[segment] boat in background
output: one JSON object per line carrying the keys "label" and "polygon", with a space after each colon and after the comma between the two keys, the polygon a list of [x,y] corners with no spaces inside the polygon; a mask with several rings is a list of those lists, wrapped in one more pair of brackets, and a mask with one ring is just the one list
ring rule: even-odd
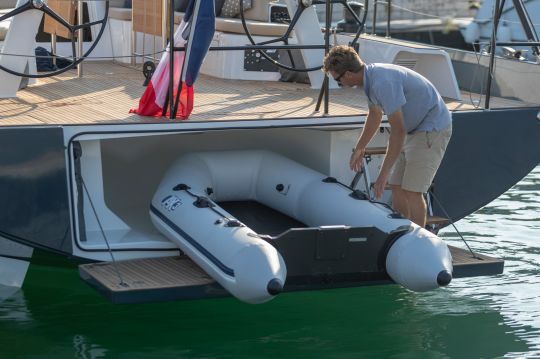
{"label": "boat in background", "polygon": [[367,31],[373,34],[434,45],[467,50],[472,50],[471,46],[464,41],[461,29],[469,25],[475,15],[477,8],[476,2],[467,0],[445,1],[401,0],[403,1],[391,1],[381,4],[373,1],[368,14]]}
{"label": "boat in background", "polygon": [[540,62],[538,50],[531,47],[533,42],[538,42],[537,29],[540,29],[540,1],[532,0],[524,2],[520,1],[508,1],[502,3],[503,7],[500,10],[499,16],[494,16],[493,11],[500,3],[499,1],[485,0],[482,3],[474,19],[468,26],[463,29],[464,38],[467,43],[479,45],[479,52],[488,52],[491,45],[491,40],[493,33],[494,24],[497,22],[496,39],[499,43],[497,46],[497,54],[504,57],[509,58],[536,63]]}
{"label": "boat in background", "polygon": [[[340,89],[318,69],[325,50],[330,46],[330,33],[321,34],[315,8],[287,1],[289,13],[299,14],[291,26],[261,21],[257,16],[268,17],[269,3],[259,2],[251,11],[259,15],[249,19],[216,19],[216,33],[198,79],[194,110],[189,120],[144,118],[130,113],[144,90],[140,66],[144,60],[160,57],[164,50],[163,40],[174,30],[163,25],[171,15],[164,5],[161,17],[147,10],[167,3],[160,0],[133,2],[133,8],[108,8],[108,2],[84,2],[91,22],[71,30],[87,29],[93,41],[82,41],[84,36],[54,45],[39,43],[57,56],[71,58],[73,65],[52,74],[37,74],[33,65],[34,40],[42,13],[34,2],[19,1],[19,6],[34,6],[14,17],[3,47],[0,65],[12,73],[1,73],[0,132],[0,237],[7,241],[51,252],[82,262],[98,262],[80,265],[81,277],[116,303],[223,296],[234,290],[212,276],[211,270],[192,253],[196,264],[185,255],[190,247],[178,245],[189,236],[199,241],[210,228],[201,226],[188,236],[169,233],[148,214],[149,205],[176,208],[181,205],[168,194],[152,200],[174,161],[198,153],[209,153],[218,159],[220,153],[273,153],[300,168],[336,182],[330,185],[346,194],[346,202],[386,211],[383,217],[396,216],[386,207],[392,202],[388,190],[379,204],[371,197],[372,175],[380,169],[390,131],[386,119],[368,149],[363,173],[355,174],[348,167],[348,158],[367,116],[367,100],[358,89]],[[352,44],[367,62],[387,62],[409,67],[430,79],[445,98],[453,114],[454,134],[429,196],[431,231],[463,218],[499,196],[525,176],[540,162],[539,105],[489,95],[491,107],[483,109],[468,101],[467,88],[447,52],[440,48],[370,35],[341,33],[334,37],[336,44]],[[414,289],[393,267],[405,256],[392,254],[392,248],[403,251],[405,241],[396,240],[411,231],[410,220],[390,218],[397,225],[389,229],[368,216],[360,222],[309,222],[249,197],[222,202],[210,196],[221,189],[204,186],[210,205],[219,206],[277,250],[287,268],[283,291],[320,289],[397,282]],[[449,246],[452,277],[501,274],[504,261]],[[309,85],[280,82],[279,70],[290,49],[299,50],[302,61],[309,69]],[[235,176],[245,161],[226,160],[228,175]],[[38,83],[21,89],[22,77],[42,77]],[[324,206],[323,193],[311,191],[315,205]],[[279,182],[272,185],[272,191],[284,192],[287,184]],[[278,291],[271,278],[264,278],[265,288]],[[13,59],[12,49],[27,57],[27,62]],[[178,13],[170,24],[179,23],[183,16]],[[279,166],[272,173],[288,173]],[[302,71],[298,63],[287,68]],[[78,64],[80,77],[71,71]],[[412,232],[428,233],[412,226]]]}

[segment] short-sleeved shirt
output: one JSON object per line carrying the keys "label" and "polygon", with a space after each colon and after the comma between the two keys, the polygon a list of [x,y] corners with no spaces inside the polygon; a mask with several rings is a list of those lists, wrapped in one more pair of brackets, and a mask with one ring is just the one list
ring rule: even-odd
{"label": "short-sleeved shirt", "polygon": [[441,131],[447,128],[451,123],[451,116],[441,96],[431,82],[421,75],[407,68],[398,65],[378,63],[374,63],[365,65],[364,76],[364,90],[368,98],[370,105],[375,105],[381,108],[387,116],[401,108],[406,128],[408,133]]}

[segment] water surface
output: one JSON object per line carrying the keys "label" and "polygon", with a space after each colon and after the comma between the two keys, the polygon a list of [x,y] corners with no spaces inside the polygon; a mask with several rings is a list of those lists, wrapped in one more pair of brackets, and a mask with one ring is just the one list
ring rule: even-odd
{"label": "water surface", "polygon": [[[0,288],[0,297],[11,296],[0,304],[0,358],[313,358],[479,358],[540,356],[540,241],[540,166],[508,192],[486,207],[456,224],[474,250],[503,258],[506,262],[504,274],[493,277],[483,277],[454,280],[449,288],[424,294],[413,293],[394,285],[284,294],[267,304],[256,306],[244,305],[233,298],[133,305],[113,305],[81,281],[75,269],[32,265],[23,290],[11,294],[7,288]],[[441,235],[454,245],[463,246],[453,229],[445,229]]]}

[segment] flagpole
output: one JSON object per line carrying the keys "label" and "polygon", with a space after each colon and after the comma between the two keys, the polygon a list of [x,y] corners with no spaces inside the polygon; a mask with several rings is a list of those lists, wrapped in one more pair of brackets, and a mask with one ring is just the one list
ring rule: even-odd
{"label": "flagpole", "polygon": [[174,58],[175,60],[174,51],[174,45],[175,47],[174,38],[174,0],[170,0],[169,9],[169,57],[170,55],[169,62],[170,60],[169,69],[169,90],[168,94],[169,104],[169,118],[174,120],[174,103],[173,99],[174,93]]}
{"label": "flagpole", "polygon": [[191,51],[193,44],[194,33],[198,19],[200,7],[203,0],[194,0],[193,9],[189,21],[191,24],[187,42],[187,46],[184,47],[184,55],[177,92],[176,97],[174,101],[174,117],[175,119],[180,101],[180,98],[183,86],[183,80],[185,79],[186,67],[186,63],[189,64],[190,59],[191,55]]}
{"label": "flagpole", "polygon": [[[325,71],[324,78],[323,83],[322,83],[317,102],[315,109],[316,112],[320,111],[321,104],[324,97],[324,111],[323,115],[325,116],[329,114],[329,109],[328,111],[329,103],[329,76]],[[332,5],[330,0],[326,0],[325,31],[325,43],[324,47],[325,51],[325,55],[328,54],[330,46],[330,32],[332,12]]]}
{"label": "flagpole", "polygon": [[[176,97],[174,103],[174,110],[173,117],[171,118],[176,118],[177,113],[180,100],[180,98],[182,90],[183,72],[185,71],[181,71],[180,76]],[[186,56],[184,55],[182,67],[180,68],[184,69],[186,64]]]}
{"label": "flagpole", "polygon": [[[183,62],[181,68],[179,81],[177,89],[177,93],[174,102],[173,110],[171,112],[173,116],[172,118],[176,118],[182,90],[182,84],[184,77],[184,71],[186,64],[187,52],[187,48],[191,45],[188,43],[188,46],[184,46],[184,53]],[[191,26],[194,27],[193,19],[197,11],[198,0],[195,0],[195,4],[194,9],[191,16]],[[191,30],[188,40],[191,38]],[[180,23],[182,24],[182,20]]]}

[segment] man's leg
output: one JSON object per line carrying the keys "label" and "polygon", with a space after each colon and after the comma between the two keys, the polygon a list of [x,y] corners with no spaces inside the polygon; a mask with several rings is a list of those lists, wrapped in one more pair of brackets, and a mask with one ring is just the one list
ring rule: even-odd
{"label": "man's leg", "polygon": [[427,207],[423,194],[428,191],[434,177],[443,157],[452,132],[452,127],[439,132],[420,132],[410,135],[404,149],[406,160],[406,165],[401,186],[409,207],[410,219],[421,227],[425,227]]}
{"label": "man's leg", "polygon": [[390,185],[392,189],[392,205],[393,209],[401,214],[406,218],[410,218],[410,212],[408,203],[406,195],[400,185]]}
{"label": "man's leg", "polygon": [[392,190],[392,208],[396,211],[404,216],[404,217],[409,218],[409,210],[406,197],[402,190],[401,184],[402,182],[405,166],[405,157],[403,153],[401,153],[393,167],[391,175],[388,182]]}
{"label": "man's leg", "polygon": [[426,203],[424,199],[423,193],[419,192],[414,192],[401,189],[405,196],[411,216],[407,216],[410,220],[418,225],[423,228],[426,226],[426,218],[427,208]]}

